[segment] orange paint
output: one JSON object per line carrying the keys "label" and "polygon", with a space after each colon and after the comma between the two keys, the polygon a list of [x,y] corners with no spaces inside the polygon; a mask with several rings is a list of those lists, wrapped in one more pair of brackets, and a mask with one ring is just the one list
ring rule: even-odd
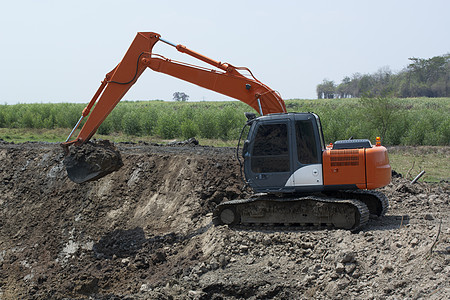
{"label": "orange paint", "polygon": [[373,189],[385,186],[390,183],[391,177],[391,168],[386,148],[382,146],[376,146],[366,150],[366,164],[367,172],[366,170],[367,178],[367,189]]}
{"label": "orange paint", "polygon": [[327,150],[323,152],[323,169],[324,185],[339,185],[352,184],[365,185],[366,181],[365,174],[365,160],[364,149],[344,149],[340,150]]}
{"label": "orange paint", "polygon": [[200,60],[220,69],[220,70],[207,69],[197,66],[171,60],[152,53],[152,48],[160,39],[160,35],[152,32],[139,32],[132,43],[122,60],[106,77],[92,99],[83,111],[81,116],[88,118],[76,139],[62,144],[67,146],[71,144],[80,145],[88,141],[126,93],[148,67],[155,71],[160,72],[237,99],[249,105],[258,112],[262,109],[263,114],[278,113],[286,112],[285,104],[279,94],[262,83],[255,78],[250,78],[241,74],[239,70],[246,70],[250,72],[247,68],[240,68],[216,61],[191,50],[182,45],[176,45],[177,50]]}
{"label": "orange paint", "polygon": [[354,184],[360,189],[373,189],[385,186],[390,183],[391,175],[391,169],[386,148],[382,146],[374,146],[371,148],[336,150],[327,150],[323,152],[323,167],[324,185],[339,185]]}

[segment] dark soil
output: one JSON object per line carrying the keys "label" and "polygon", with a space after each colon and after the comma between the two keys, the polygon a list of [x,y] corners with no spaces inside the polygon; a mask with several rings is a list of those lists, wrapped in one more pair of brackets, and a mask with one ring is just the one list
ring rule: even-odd
{"label": "dark soil", "polygon": [[340,230],[304,231],[294,228],[250,227],[231,228],[211,225],[212,211],[219,202],[249,196],[241,191],[242,183],[234,149],[196,146],[192,144],[167,146],[139,144],[118,144],[124,167],[96,181],[77,184],[68,179],[63,163],[64,155],[60,145],[39,143],[10,144],[1,142],[0,151],[0,299],[446,299],[450,298],[450,264],[449,194],[448,183],[410,185],[408,181],[397,176],[383,191],[390,199],[390,209],[385,217],[371,220],[363,230],[357,233]]}
{"label": "dark soil", "polygon": [[96,141],[87,143],[77,147],[70,147],[69,152],[65,157],[63,161],[69,179],[76,183],[82,183],[96,180],[120,169],[123,165],[120,153],[113,144],[106,140],[102,141]]}

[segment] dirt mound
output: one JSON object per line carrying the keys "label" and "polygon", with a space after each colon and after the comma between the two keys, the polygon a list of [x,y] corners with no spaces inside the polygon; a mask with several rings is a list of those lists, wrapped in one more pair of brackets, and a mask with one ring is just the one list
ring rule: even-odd
{"label": "dirt mound", "polygon": [[449,193],[448,184],[417,184],[412,186],[403,178],[396,178],[384,191],[392,201],[387,217],[371,220],[363,230],[355,234],[343,230],[303,231],[291,228],[243,227],[211,226],[213,208],[220,202],[248,196],[241,191],[242,182],[239,176],[239,167],[234,158],[235,149],[180,145],[166,146],[118,144],[124,162],[122,168],[98,180],[79,185],[68,179],[62,162],[64,155],[57,144],[24,143],[19,145],[0,143],[0,192],[0,299],[273,299],[335,299],[348,298],[371,299],[442,299],[450,297],[450,264]]}
{"label": "dirt mound", "polygon": [[120,169],[123,165],[122,159],[120,153],[113,144],[106,140],[100,141],[91,141],[81,146],[74,146],[70,147],[69,154],[64,158],[63,162],[67,172],[69,179],[76,183],[84,183],[84,182],[96,180],[111,173]]}

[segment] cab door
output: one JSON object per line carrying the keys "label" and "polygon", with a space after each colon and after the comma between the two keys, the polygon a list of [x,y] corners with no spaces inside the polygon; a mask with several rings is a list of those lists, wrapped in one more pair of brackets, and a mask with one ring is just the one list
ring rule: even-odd
{"label": "cab door", "polygon": [[292,172],[292,154],[290,150],[292,147],[291,129],[289,119],[285,119],[269,120],[263,122],[255,122],[252,127],[249,133],[249,141],[248,146],[244,154],[245,174],[247,180],[250,186],[257,192],[286,192],[286,189],[293,189],[284,187]]}
{"label": "cab door", "polygon": [[295,120],[293,125],[294,133],[294,137],[293,142],[295,146],[292,151],[294,156],[293,161],[293,167],[294,171],[289,179],[285,185],[295,187],[295,190],[299,192],[310,192],[321,191],[323,187],[322,152],[323,148],[322,135],[321,136],[320,122],[313,113],[302,113],[300,114],[295,114]]}

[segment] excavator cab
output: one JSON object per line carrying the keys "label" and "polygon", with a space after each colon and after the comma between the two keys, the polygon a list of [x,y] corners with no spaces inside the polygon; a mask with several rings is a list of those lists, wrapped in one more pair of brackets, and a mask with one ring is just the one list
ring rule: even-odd
{"label": "excavator cab", "polygon": [[284,193],[299,192],[310,192],[321,191],[323,187],[322,164],[322,152],[324,148],[323,136],[319,117],[313,113],[287,113],[283,114],[272,114],[253,119],[244,150],[244,167],[246,179],[251,188],[256,192]]}
{"label": "excavator cab", "polygon": [[320,119],[315,113],[286,113],[284,114],[271,114],[250,120],[251,125],[243,151],[244,161],[244,171],[247,183],[256,193],[302,193],[365,189],[375,189],[387,185],[391,178],[391,170],[386,148],[379,143],[372,145],[369,140],[365,139],[336,141],[331,148],[325,147]]}

